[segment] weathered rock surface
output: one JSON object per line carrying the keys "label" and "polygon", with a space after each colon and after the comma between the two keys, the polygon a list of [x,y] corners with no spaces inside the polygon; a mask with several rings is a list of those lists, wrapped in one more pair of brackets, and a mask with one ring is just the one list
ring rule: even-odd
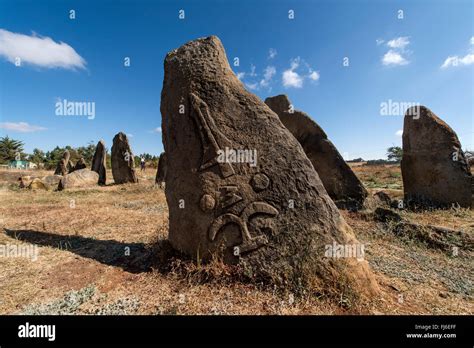
{"label": "weathered rock surface", "polygon": [[417,240],[429,247],[442,250],[446,252],[451,256],[457,252],[467,255],[470,252],[474,250],[474,240],[472,233],[431,225],[424,225],[401,220],[400,222],[393,226],[392,231],[393,233],[406,239],[410,239]]}
{"label": "weathered rock surface", "polygon": [[98,183],[101,185],[105,185],[106,183],[106,151],[105,144],[103,140],[100,140],[97,145],[96,148],[93,158],[92,163],[91,170],[97,172],[99,175],[99,179]]}
{"label": "weathered rock surface", "polygon": [[164,151],[162,154],[161,152],[158,163],[157,175],[156,173],[155,183],[162,187],[163,182],[165,182],[166,175],[167,169],[166,153]]}
{"label": "weathered rock surface", "polygon": [[375,200],[384,205],[390,206],[392,202],[392,200],[391,198],[386,192],[382,191],[377,191],[373,196]]}
{"label": "weathered rock surface", "polygon": [[23,176],[18,178],[19,188],[24,188],[28,187],[31,182],[32,182],[33,178],[30,177],[32,176]]}
{"label": "weathered rock surface", "polygon": [[292,133],[302,146],[306,154],[312,163],[329,195],[339,207],[357,208],[361,207],[367,195],[367,192],[363,185],[329,139],[320,126],[305,113],[294,109],[286,95],[280,95],[268,98],[264,101],[278,116],[287,129]]}
{"label": "weathered rock surface", "polygon": [[41,189],[45,189],[49,190],[57,188],[60,181],[62,177],[61,175],[49,175],[41,178],[26,176],[20,177],[18,180],[20,188]]}
{"label": "weathered rock surface", "polygon": [[64,176],[60,181],[58,185],[58,190],[61,190],[73,188],[79,188],[92,187],[97,185],[99,177],[97,173],[88,169],[82,169],[73,172]]}
{"label": "weathered rock surface", "polygon": [[67,164],[67,168],[68,172],[69,173],[73,172],[75,168],[74,164],[70,159]]}
{"label": "weathered rock surface", "polygon": [[390,209],[379,207],[377,207],[374,212],[374,219],[375,221],[384,222],[389,222],[393,221],[396,222],[400,222],[402,219],[400,215],[396,212]]}
{"label": "weathered rock surface", "polygon": [[470,207],[472,203],[472,176],[460,143],[456,134],[449,126],[426,107],[421,106],[417,109],[408,109],[404,119],[403,140],[403,155],[401,165],[404,189],[405,201],[408,206],[429,207],[450,207],[454,204],[463,207]]}
{"label": "weathered rock surface", "polygon": [[37,178],[36,178],[31,181],[32,182],[28,185],[28,189],[37,190],[47,190],[50,188],[44,183],[43,183],[41,179]]}
{"label": "weathered rock surface", "polygon": [[[335,244],[354,245],[358,243],[353,233],[326,192],[315,170],[298,142],[283,125],[276,114],[257,97],[247,91],[231,70],[220,40],[214,36],[190,42],[168,54],[165,60],[165,72],[161,103],[163,137],[168,172],[165,190],[169,211],[169,240],[173,247],[193,257],[208,259],[213,252],[222,250],[228,263],[237,263],[248,277],[281,286],[289,285],[296,291],[306,284],[325,292],[361,294],[377,293],[377,285],[365,261],[359,262],[353,257],[333,257],[326,252]],[[222,160],[224,150],[241,150],[238,157],[230,155]]]}
{"label": "weathered rock surface", "polygon": [[138,181],[135,171],[134,156],[130,147],[126,134],[119,132],[114,138],[111,153],[112,172],[115,184],[133,183],[137,183]]}
{"label": "weathered rock surface", "polygon": [[56,169],[54,173],[56,175],[64,175],[68,174],[70,170],[69,165],[70,167],[70,154],[68,150],[66,150],[63,154],[62,158],[61,159],[58,163]]}
{"label": "weathered rock surface", "polygon": [[44,184],[48,186],[48,189],[53,189],[57,188],[62,178],[62,176],[58,175],[49,175],[41,178],[41,180]]}
{"label": "weathered rock surface", "polygon": [[80,158],[76,163],[74,166],[74,171],[82,169],[85,169],[87,166],[83,158]]}

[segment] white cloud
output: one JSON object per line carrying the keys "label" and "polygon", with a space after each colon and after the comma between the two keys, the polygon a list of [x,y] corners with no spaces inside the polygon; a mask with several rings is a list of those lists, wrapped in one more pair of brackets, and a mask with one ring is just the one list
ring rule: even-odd
{"label": "white cloud", "polygon": [[394,50],[390,50],[383,56],[382,61],[383,65],[405,65],[409,63],[401,54],[402,53],[397,52]]}
{"label": "white cloud", "polygon": [[402,137],[403,133],[403,130],[397,130],[395,134],[396,136],[401,137]]}
{"label": "white cloud", "polygon": [[376,43],[378,46],[384,43],[385,41],[382,39],[376,39]]}
{"label": "white cloud", "polygon": [[260,85],[263,87],[267,87],[271,81],[273,77],[276,73],[276,68],[273,66],[267,66],[264,71],[264,78],[260,81]]}
{"label": "white cloud", "polygon": [[283,85],[285,87],[301,88],[303,85],[303,79],[298,73],[293,70],[295,70],[299,67],[300,61],[300,57],[296,57],[298,58],[292,60],[290,65],[290,69],[284,71],[282,75]]}
{"label": "white cloud", "polygon": [[449,56],[440,67],[444,69],[450,67],[462,66],[466,66],[470,65],[474,63],[474,53],[469,53],[463,57],[455,56]]}
{"label": "white cloud", "polygon": [[[302,88],[305,80],[319,81],[320,77],[319,71],[312,70],[312,67],[299,57],[296,57],[290,61],[290,67],[282,73],[282,82],[284,87]],[[277,73],[277,69],[275,66],[271,65],[266,66],[264,70],[260,73],[261,77],[259,78],[255,78],[260,75],[256,73],[256,65],[250,64],[250,72],[240,72],[236,73],[237,78],[242,81],[245,77],[245,82],[243,81],[246,87],[251,90],[259,90],[262,88],[268,89],[269,92],[272,88],[271,86]],[[271,52],[274,49],[270,49]]]}
{"label": "white cloud", "polygon": [[[241,72],[237,73],[237,78],[242,81],[245,76],[247,81],[244,83],[247,88],[251,90],[257,90],[261,87],[268,87],[273,77],[276,73],[276,68],[273,66],[268,66],[264,69],[263,74],[263,78],[259,81],[255,81],[255,79],[251,79],[259,76],[256,72],[256,66],[251,63],[251,68],[250,72]],[[248,81],[249,79],[254,81]]]}
{"label": "white cloud", "polygon": [[[320,77],[319,71],[314,71],[311,66],[299,57],[293,59],[290,64],[290,68],[284,71],[282,75],[283,86],[289,88],[287,87],[299,88],[303,87],[304,81],[305,79],[309,79],[313,81],[318,81]],[[300,68],[300,65],[303,65],[308,71],[307,75],[295,71]]]}
{"label": "white cloud", "polygon": [[444,62],[441,66],[442,69],[452,66],[457,66],[459,63],[459,57],[457,56],[449,56]]}
{"label": "white cloud", "polygon": [[[411,54],[411,51],[405,49],[410,44],[409,37],[399,37],[388,41],[386,45],[390,49],[382,56],[382,64],[387,66],[388,65],[397,66],[410,64],[406,56]],[[377,45],[380,45],[386,41],[380,39],[376,40]]]}
{"label": "white cloud", "polygon": [[471,54],[468,54],[462,58],[460,60],[461,64],[466,65],[470,65],[474,63],[474,55],[473,53],[469,53]]}
{"label": "white cloud", "polygon": [[298,57],[294,59],[291,62],[291,70],[294,70],[298,68],[300,64],[301,59],[299,58],[301,57]]}
{"label": "white cloud", "polygon": [[276,49],[270,48],[269,50],[268,59],[272,59],[276,57],[275,56],[277,55],[277,53]]}
{"label": "white cloud", "polygon": [[283,72],[283,74],[282,79],[283,77],[283,83],[284,87],[288,87],[301,88],[303,85],[303,80],[301,76],[293,70],[290,69]]}
{"label": "white cloud", "polygon": [[127,137],[132,138],[133,136],[133,134],[127,133],[127,135],[126,133]]}
{"label": "white cloud", "polygon": [[35,132],[44,130],[48,129],[44,127],[31,125],[25,122],[20,122],[16,123],[12,122],[3,122],[5,123],[0,123],[0,128],[12,131],[26,133],[31,132]]}
{"label": "white cloud", "polygon": [[266,80],[270,80],[276,73],[276,71],[275,67],[271,66],[267,66],[264,72],[264,77]]}
{"label": "white cloud", "polygon": [[258,89],[258,83],[246,83],[245,85],[251,90],[255,90]]}
{"label": "white cloud", "polygon": [[320,76],[320,74],[316,71],[312,71],[308,76],[311,80],[315,81],[319,80]]}
{"label": "white cloud", "polygon": [[162,128],[160,127],[158,127],[154,129],[153,132],[156,133],[162,133]]}
{"label": "white cloud", "polygon": [[255,73],[256,69],[256,66],[252,64],[251,65],[251,70],[249,74],[251,77],[254,77],[258,75]]}
{"label": "white cloud", "polygon": [[45,68],[61,68],[74,70],[75,68],[85,69],[86,61],[70,46],[62,41],[58,43],[48,37],[43,37],[39,36],[34,33],[30,36],[22,34],[10,32],[6,30],[0,29],[0,56],[4,57],[10,62],[15,64],[18,58],[21,60],[21,64],[29,64]]}
{"label": "white cloud", "polygon": [[409,42],[409,37],[399,37],[395,39],[393,39],[387,42],[387,46],[391,47],[389,48],[399,49],[403,50],[405,47],[409,45],[410,41]]}
{"label": "white cloud", "polygon": [[[471,51],[464,56],[462,57],[456,55],[454,56],[448,56],[448,58],[446,58],[444,62],[440,67],[444,69],[450,67],[462,66],[466,66],[470,65],[474,63],[474,53],[472,49],[469,50]],[[470,44],[474,46],[474,37],[470,37]]]}

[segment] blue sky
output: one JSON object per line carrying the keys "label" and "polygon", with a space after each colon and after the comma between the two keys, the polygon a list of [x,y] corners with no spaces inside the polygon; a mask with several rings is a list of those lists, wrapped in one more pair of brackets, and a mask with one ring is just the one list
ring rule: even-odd
{"label": "blue sky", "polygon": [[[469,0],[421,1],[282,1],[178,1],[46,1],[0,0],[0,136],[6,135],[24,141],[27,153],[36,147],[46,150],[65,145],[78,146],[104,139],[110,149],[113,136],[119,131],[129,134],[134,153],[158,154],[162,151],[160,102],[163,74],[163,61],[167,52],[195,38],[217,34],[222,41],[232,65],[234,57],[239,57],[239,66],[233,68],[247,88],[263,99],[281,93],[287,94],[295,107],[307,113],[320,124],[345,158],[384,158],[387,147],[401,144],[402,115],[381,115],[381,103],[419,103],[427,106],[448,123],[458,133],[464,148],[474,149],[473,77],[474,57],[473,2]],[[56,115],[55,102],[64,100],[95,103],[95,118]],[[130,67],[124,67],[124,57],[130,57]],[[179,19],[180,9],[185,11],[185,20]],[[75,10],[75,19],[70,19],[70,10]],[[294,10],[294,19],[288,19],[290,10]],[[344,66],[344,57],[349,58],[349,66]],[[21,60],[20,66],[14,65],[18,56]]]}

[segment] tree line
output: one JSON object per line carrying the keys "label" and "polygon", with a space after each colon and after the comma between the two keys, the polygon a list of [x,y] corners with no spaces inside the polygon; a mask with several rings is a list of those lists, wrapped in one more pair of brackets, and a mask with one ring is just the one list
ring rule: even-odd
{"label": "tree line", "polygon": [[[39,167],[50,170],[50,169],[54,169],[65,151],[68,150],[70,154],[70,159],[74,164],[81,158],[83,158],[87,165],[91,165],[96,146],[93,142],[89,142],[86,146],[74,147],[69,146],[63,147],[56,146],[52,151],[45,151],[35,148],[31,154],[24,151],[24,142],[10,138],[6,136],[0,139],[0,164],[7,164],[13,160],[25,160],[34,163]],[[157,167],[159,157],[146,153],[134,156],[135,165],[139,167],[141,160],[143,156],[148,167]],[[106,160],[108,168],[111,168],[111,156],[109,151],[107,148],[107,153]]]}

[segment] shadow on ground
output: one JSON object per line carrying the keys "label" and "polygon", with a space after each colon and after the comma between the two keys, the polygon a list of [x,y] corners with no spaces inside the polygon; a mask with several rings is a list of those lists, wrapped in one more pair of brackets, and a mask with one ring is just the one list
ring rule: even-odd
{"label": "shadow on ground", "polygon": [[241,270],[236,267],[218,263],[214,266],[211,262],[204,264],[198,263],[173,249],[167,239],[161,239],[154,243],[147,244],[141,243],[124,243],[113,240],[101,240],[73,235],[63,235],[40,231],[28,230],[19,230],[5,229],[5,234],[15,239],[33,244],[57,249],[74,253],[82,257],[92,259],[106,265],[122,268],[124,271],[136,274],[140,273],[156,271],[162,274],[172,273],[188,282],[199,284],[217,281],[222,283],[240,281],[248,282],[248,278],[241,274]]}
{"label": "shadow on ground", "polygon": [[104,264],[121,268],[125,271],[132,273],[138,273],[151,271],[152,255],[152,247],[143,243],[124,243],[113,240],[101,240],[73,235],[63,235],[46,232],[30,230],[17,230],[5,229],[5,234],[18,240],[42,246],[47,246],[71,252],[83,257],[93,259]]}

